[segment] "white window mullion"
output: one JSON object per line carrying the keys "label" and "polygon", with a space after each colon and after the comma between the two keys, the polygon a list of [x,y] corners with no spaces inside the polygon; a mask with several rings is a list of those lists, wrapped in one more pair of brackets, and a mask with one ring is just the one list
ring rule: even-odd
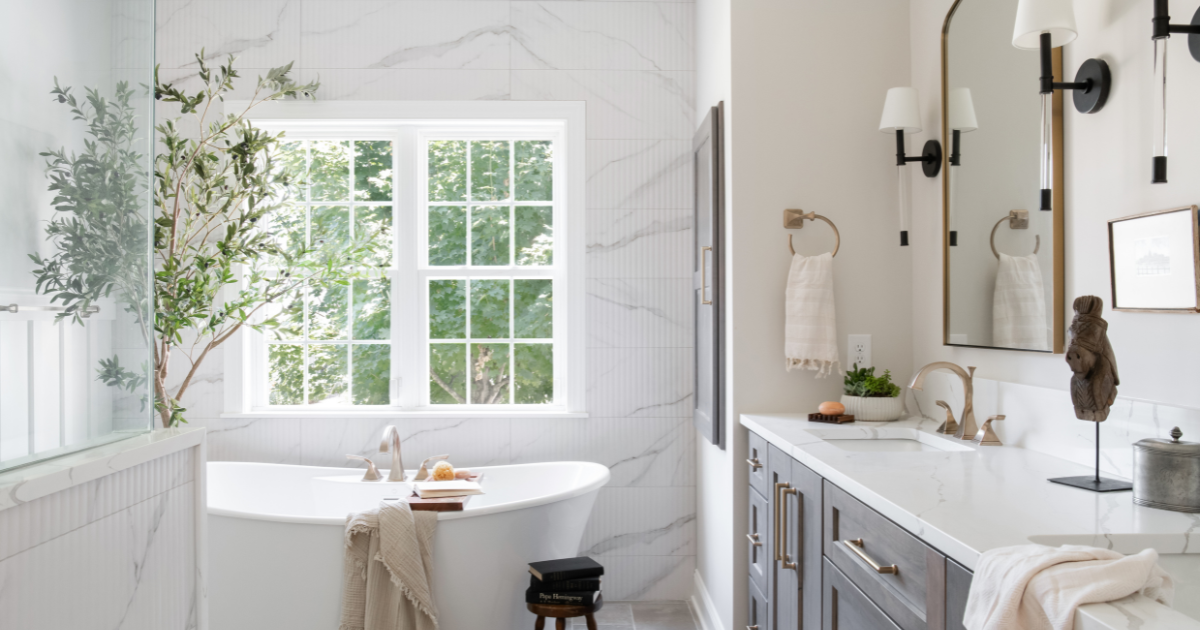
{"label": "white window mullion", "polygon": [[[416,131],[407,127],[395,135],[393,186],[393,219],[395,279],[392,286],[392,376],[399,379],[399,398],[392,403],[405,409],[428,404],[428,377],[429,363],[428,350],[423,342],[424,332],[428,327],[428,317],[422,317],[429,295],[418,277],[418,265],[424,258],[426,222],[420,211],[423,207],[420,196],[429,197],[421,172],[428,172],[427,155],[417,154],[424,149],[418,144]],[[404,299],[414,295],[418,299]]]}

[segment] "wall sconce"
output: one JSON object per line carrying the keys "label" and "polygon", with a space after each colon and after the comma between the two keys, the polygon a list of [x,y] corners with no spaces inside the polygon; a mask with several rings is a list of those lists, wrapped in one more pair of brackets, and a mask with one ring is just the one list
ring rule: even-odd
{"label": "wall sconce", "polygon": [[[949,110],[948,114],[951,133],[951,145],[949,159],[949,167],[956,167],[961,165],[961,134],[976,130],[978,126],[971,93],[969,87],[950,88],[948,99]],[[949,186],[949,211],[950,215],[949,238],[949,246],[957,246],[956,211],[956,169],[951,168],[947,174]]]}
{"label": "wall sconce", "polygon": [[1089,59],[1080,66],[1074,81],[1069,83],[1055,82],[1053,77],[1051,48],[1067,45],[1077,37],[1077,29],[1071,0],[1019,0],[1012,42],[1017,49],[1040,49],[1041,59],[1040,93],[1042,97],[1041,116],[1041,211],[1051,211],[1051,182],[1052,173],[1051,138],[1052,100],[1054,89],[1072,89],[1075,108],[1082,113],[1095,113],[1104,107],[1111,85],[1111,75],[1107,63],[1098,59]]}
{"label": "wall sconce", "polygon": [[1184,25],[1170,24],[1168,0],[1154,0],[1154,16],[1152,20],[1152,39],[1154,43],[1153,89],[1154,107],[1154,120],[1152,146],[1152,183],[1167,183],[1166,104],[1166,79],[1167,41],[1172,33],[1188,33],[1189,49],[1194,59],[1200,62],[1200,8],[1193,16],[1190,24]]}
{"label": "wall sconce", "polygon": [[917,91],[910,87],[896,87],[888,90],[879,129],[883,133],[895,133],[896,141],[896,162],[898,174],[899,207],[901,234],[901,246],[908,246],[908,232],[911,213],[911,202],[907,174],[904,168],[908,162],[921,162],[924,174],[928,177],[936,177],[940,171],[942,160],[942,149],[939,141],[931,139],[926,142],[920,156],[908,157],[905,151],[905,132],[914,133],[921,131],[921,121]]}

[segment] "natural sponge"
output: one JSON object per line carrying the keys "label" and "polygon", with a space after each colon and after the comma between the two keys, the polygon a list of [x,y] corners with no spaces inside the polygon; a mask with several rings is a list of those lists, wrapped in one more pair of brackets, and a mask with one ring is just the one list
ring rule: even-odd
{"label": "natural sponge", "polygon": [[435,481],[455,480],[455,470],[451,463],[447,461],[440,461],[432,468],[431,479]]}

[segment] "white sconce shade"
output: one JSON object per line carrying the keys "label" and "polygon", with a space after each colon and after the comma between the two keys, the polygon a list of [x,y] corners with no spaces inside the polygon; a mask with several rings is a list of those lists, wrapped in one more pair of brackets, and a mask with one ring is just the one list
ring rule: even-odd
{"label": "white sconce shade", "polygon": [[915,88],[909,87],[896,87],[888,90],[879,129],[883,133],[892,133],[900,131],[911,133],[921,132],[921,119],[919,109],[918,94]]}
{"label": "white sconce shade", "polygon": [[948,95],[949,125],[952,131],[969,132],[978,129],[978,125],[972,99],[970,88],[951,88]]}
{"label": "white sconce shade", "polygon": [[1040,34],[1045,33],[1051,34],[1051,47],[1058,47],[1068,44],[1078,36],[1072,0],[1019,0],[1012,41],[1013,46],[1020,49],[1038,49],[1040,45]]}

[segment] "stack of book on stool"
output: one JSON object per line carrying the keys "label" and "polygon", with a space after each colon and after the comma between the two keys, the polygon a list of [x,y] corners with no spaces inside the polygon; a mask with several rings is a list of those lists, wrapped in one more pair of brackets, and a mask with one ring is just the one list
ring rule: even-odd
{"label": "stack of book on stool", "polygon": [[604,572],[603,566],[588,557],[567,558],[530,563],[529,571],[532,575],[529,587],[526,592],[526,603],[535,604],[592,605],[600,598],[601,578]]}

